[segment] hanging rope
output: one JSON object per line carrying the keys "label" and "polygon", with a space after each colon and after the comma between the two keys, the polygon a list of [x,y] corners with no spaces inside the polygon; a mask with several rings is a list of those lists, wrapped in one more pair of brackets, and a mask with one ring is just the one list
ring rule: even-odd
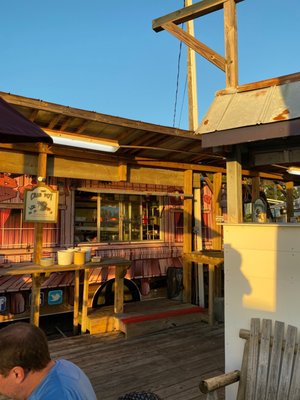
{"label": "hanging rope", "polygon": [[[179,50],[178,60],[177,67],[177,73],[176,86],[175,97],[174,108],[173,123],[173,127],[175,127],[176,116],[177,108],[178,92],[179,86],[180,68],[181,57],[182,49],[182,41],[180,41]],[[183,7],[185,7],[185,0],[183,0]],[[183,24],[182,23],[181,28],[183,28]]]}

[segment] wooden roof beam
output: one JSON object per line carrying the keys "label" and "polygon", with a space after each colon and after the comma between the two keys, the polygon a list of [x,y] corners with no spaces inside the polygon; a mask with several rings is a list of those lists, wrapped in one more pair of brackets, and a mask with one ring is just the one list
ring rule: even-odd
{"label": "wooden roof beam", "polygon": [[[157,32],[161,31],[164,29],[163,25],[170,22],[177,25],[185,22],[208,14],[223,8],[223,4],[228,0],[202,0],[202,1],[191,5],[191,6],[186,7],[161,17],[153,20],[152,25],[152,29]],[[244,0],[235,0],[237,3]]]}

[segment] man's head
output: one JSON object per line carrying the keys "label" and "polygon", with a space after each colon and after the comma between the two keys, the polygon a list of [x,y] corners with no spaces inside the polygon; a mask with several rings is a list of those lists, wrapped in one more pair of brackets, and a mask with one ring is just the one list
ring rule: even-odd
{"label": "man's head", "polygon": [[41,371],[46,368],[51,360],[48,347],[47,338],[41,329],[29,323],[15,323],[0,329],[0,393],[10,396],[17,399],[22,399],[21,394],[28,374]]}

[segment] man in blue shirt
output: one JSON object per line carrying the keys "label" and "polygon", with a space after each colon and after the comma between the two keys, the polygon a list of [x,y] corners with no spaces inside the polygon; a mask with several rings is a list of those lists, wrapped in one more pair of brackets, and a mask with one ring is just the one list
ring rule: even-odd
{"label": "man in blue shirt", "polygon": [[55,361],[50,358],[47,339],[43,331],[39,328],[31,324],[22,322],[9,325],[4,328],[0,329],[0,393],[5,395],[15,400],[96,400],[96,395],[88,378],[81,369],[74,364],[66,360],[61,360]]}

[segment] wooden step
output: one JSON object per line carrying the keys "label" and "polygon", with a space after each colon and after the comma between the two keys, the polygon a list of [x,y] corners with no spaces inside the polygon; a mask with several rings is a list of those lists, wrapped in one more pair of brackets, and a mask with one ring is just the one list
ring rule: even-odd
{"label": "wooden step", "polygon": [[128,317],[121,317],[119,321],[119,330],[125,333],[127,339],[152,333],[196,322],[202,321],[206,319],[203,313],[204,310],[200,307],[194,306],[189,308],[176,310],[172,310],[159,313]]}
{"label": "wooden step", "polygon": [[157,299],[125,304],[125,312],[121,314],[114,314],[112,306],[102,307],[97,309],[93,309],[88,312],[87,323],[87,330],[92,334],[119,331],[124,332],[127,338],[142,336],[151,333],[180,326],[199,321],[207,321],[207,315],[204,309],[198,306],[189,304],[183,304],[179,301],[164,299]]}

